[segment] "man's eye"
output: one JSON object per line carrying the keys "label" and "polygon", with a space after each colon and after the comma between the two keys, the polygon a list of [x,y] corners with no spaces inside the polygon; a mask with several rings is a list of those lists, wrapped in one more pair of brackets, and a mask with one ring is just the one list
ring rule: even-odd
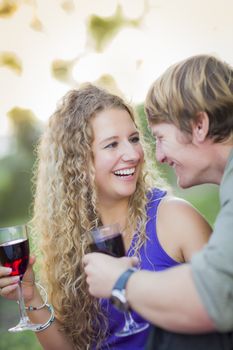
{"label": "man's eye", "polygon": [[129,140],[133,143],[138,143],[140,140],[139,136],[135,136],[133,137]]}
{"label": "man's eye", "polygon": [[113,142],[109,144],[104,147],[104,149],[111,148],[115,148],[117,146],[117,142]]}
{"label": "man's eye", "polygon": [[154,136],[155,142],[156,144],[162,141],[162,137]]}

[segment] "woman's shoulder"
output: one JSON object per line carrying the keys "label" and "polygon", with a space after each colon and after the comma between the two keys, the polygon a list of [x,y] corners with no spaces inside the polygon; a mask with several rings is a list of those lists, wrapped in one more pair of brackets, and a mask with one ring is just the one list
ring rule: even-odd
{"label": "woman's shoulder", "polygon": [[168,194],[163,197],[163,200],[160,207],[161,213],[162,213],[167,216],[167,215],[172,216],[176,216],[177,220],[181,219],[182,221],[186,219],[200,219],[201,221],[205,221],[204,217],[202,215],[191,203],[184,199],[173,195]]}
{"label": "woman's shoulder", "polygon": [[[170,195],[166,195],[161,202],[160,209],[159,207],[160,213],[160,217],[166,220],[167,224],[171,223],[172,225],[176,222],[176,227],[184,227],[188,227],[191,232],[193,227],[195,229],[202,227],[201,226],[210,228],[211,229],[209,224],[202,214],[189,202],[185,199]],[[191,227],[189,226],[191,223]]]}
{"label": "woman's shoulder", "polygon": [[168,195],[163,198],[159,207],[159,212],[157,226],[158,224],[158,235],[162,241],[166,242],[170,246],[170,241],[174,245],[176,244],[177,248],[180,252],[180,256],[183,256],[185,261],[189,260],[192,254],[203,246],[208,240],[212,230],[210,225],[196,208],[190,203],[184,199],[177,197]]}

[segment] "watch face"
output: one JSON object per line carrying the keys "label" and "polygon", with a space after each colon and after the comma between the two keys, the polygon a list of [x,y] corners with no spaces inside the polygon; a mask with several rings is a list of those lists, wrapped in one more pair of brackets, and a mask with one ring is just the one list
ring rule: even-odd
{"label": "watch face", "polygon": [[123,291],[117,290],[113,290],[112,293],[110,300],[115,307],[119,310],[123,312],[128,310],[128,302],[127,302]]}

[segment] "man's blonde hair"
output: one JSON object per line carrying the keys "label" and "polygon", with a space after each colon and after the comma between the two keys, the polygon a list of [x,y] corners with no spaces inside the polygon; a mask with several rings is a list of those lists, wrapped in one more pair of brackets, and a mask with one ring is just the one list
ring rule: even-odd
{"label": "man's blonde hair", "polygon": [[152,125],[163,122],[175,124],[181,131],[188,133],[192,132],[191,124],[195,120],[197,113],[203,111],[207,113],[209,118],[209,131],[208,136],[216,142],[224,141],[232,137],[233,131],[233,71],[231,66],[215,57],[210,55],[198,55],[189,58],[172,66],[166,70],[164,74],[157,79],[152,85],[147,95],[145,105],[145,111],[149,121]]}

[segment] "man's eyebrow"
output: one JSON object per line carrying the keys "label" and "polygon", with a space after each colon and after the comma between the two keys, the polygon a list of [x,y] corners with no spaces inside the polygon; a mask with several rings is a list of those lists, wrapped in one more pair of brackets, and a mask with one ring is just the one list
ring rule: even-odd
{"label": "man's eyebrow", "polygon": [[154,137],[158,137],[158,133],[155,131],[151,130],[151,132]]}
{"label": "man's eyebrow", "polygon": [[152,130],[153,135],[158,136],[156,137],[161,137],[162,135],[161,130]]}

